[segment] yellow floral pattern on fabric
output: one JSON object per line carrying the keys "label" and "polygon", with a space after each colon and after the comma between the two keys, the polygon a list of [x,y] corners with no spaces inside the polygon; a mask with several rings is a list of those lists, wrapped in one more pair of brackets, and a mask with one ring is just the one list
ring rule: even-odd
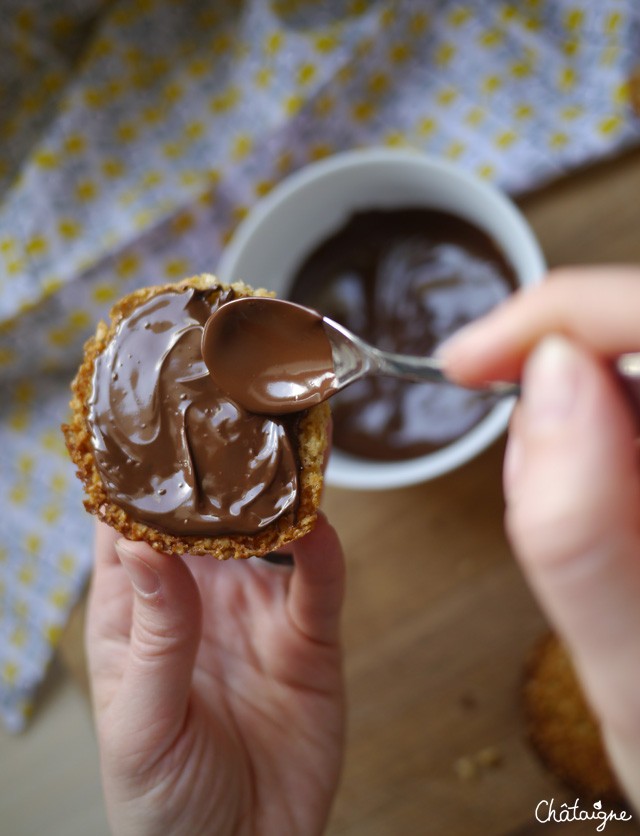
{"label": "yellow floral pattern on fabric", "polygon": [[68,384],[81,355],[83,342],[117,298],[139,286],[215,269],[220,252],[252,205],[290,172],[307,163],[348,148],[375,145],[409,147],[443,156],[514,193],[639,140],[640,124],[630,105],[630,83],[640,27],[640,8],[634,0],[443,0],[425,5],[424,0],[242,0],[223,2],[192,0],[8,0],[0,29],[0,348],[0,496],[4,517],[0,559],[0,714],[10,729],[20,729],[31,714],[33,698],[71,608],[90,572],[92,529],[58,429],[67,412]]}

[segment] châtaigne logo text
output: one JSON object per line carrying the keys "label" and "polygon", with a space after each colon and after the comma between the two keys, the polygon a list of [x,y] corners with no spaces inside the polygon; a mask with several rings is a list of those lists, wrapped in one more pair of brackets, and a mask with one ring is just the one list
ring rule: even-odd
{"label": "ch\u00e2taigne logo text", "polygon": [[535,817],[537,821],[544,824],[552,822],[557,823],[583,821],[592,821],[597,822],[596,831],[600,832],[604,831],[608,822],[613,821],[630,821],[632,818],[631,814],[623,810],[604,810],[601,800],[596,801],[590,809],[581,807],[579,798],[572,804],[564,803],[557,806],[554,799],[549,800],[540,800],[535,809]]}

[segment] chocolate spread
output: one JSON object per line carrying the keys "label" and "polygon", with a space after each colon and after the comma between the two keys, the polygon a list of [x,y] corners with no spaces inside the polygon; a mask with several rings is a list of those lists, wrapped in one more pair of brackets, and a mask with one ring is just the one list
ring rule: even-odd
{"label": "chocolate spread", "polygon": [[110,499],[137,519],[173,534],[211,536],[229,533],[252,534],[283,515],[295,515],[298,498],[298,467],[296,433],[297,415],[275,418],[249,413],[220,391],[212,381],[201,355],[202,330],[213,310],[234,298],[233,291],[190,289],[186,291],[167,291],[151,298],[121,322],[107,348],[96,358],[89,417],[97,466]]}
{"label": "chocolate spread", "polygon": [[[295,274],[290,298],[337,321],[380,349],[407,354],[430,355],[443,340],[467,322],[484,314],[517,287],[515,272],[493,241],[481,230],[461,218],[436,210],[408,208],[359,212],[308,255]],[[494,407],[495,397],[445,384],[409,383],[390,378],[374,377],[356,382],[332,398],[334,446],[346,452],[373,460],[400,460],[425,454],[448,444],[466,432]]]}
{"label": "chocolate spread", "polygon": [[314,311],[279,299],[251,297],[236,300],[222,306],[210,318],[205,327],[202,344],[203,357],[213,379],[223,391],[249,411],[267,414],[281,414],[299,411],[325,400],[336,386],[331,345],[325,333],[321,316]]}

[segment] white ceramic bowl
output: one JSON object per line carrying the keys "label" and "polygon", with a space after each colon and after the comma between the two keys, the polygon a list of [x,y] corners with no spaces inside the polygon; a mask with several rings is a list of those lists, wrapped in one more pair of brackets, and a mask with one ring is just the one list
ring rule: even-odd
{"label": "white ceramic bowl", "polygon": [[[243,280],[254,286],[265,286],[285,298],[294,272],[304,257],[320,242],[342,226],[354,211],[361,209],[420,206],[448,211],[470,221],[491,236],[514,267],[519,283],[524,286],[539,282],[545,271],[544,259],[534,235],[520,212],[506,196],[488,184],[442,160],[415,152],[384,149],[372,149],[342,153],[306,167],[289,177],[258,203],[241,224],[219,262],[218,277],[225,282]],[[430,454],[399,462],[381,462],[352,457],[335,448],[331,455],[326,476],[328,484],[359,489],[380,489],[400,487],[425,481],[450,471],[471,459],[493,442],[506,429],[514,399],[500,401],[489,414],[464,435],[450,444]]]}

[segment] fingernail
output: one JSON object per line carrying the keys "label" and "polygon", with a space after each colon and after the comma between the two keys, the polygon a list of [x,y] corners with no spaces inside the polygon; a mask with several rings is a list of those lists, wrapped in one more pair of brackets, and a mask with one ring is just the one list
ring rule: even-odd
{"label": "fingernail", "polygon": [[148,597],[157,593],[160,587],[160,579],[155,570],[132,550],[130,548],[128,542],[124,539],[120,539],[115,543],[115,548],[121,563],[126,571],[135,590],[144,597]]}
{"label": "fingernail", "polygon": [[474,344],[475,335],[477,331],[481,330],[476,322],[472,322],[463,326],[437,346],[434,352],[435,357],[446,365],[450,358],[460,353],[464,354],[468,343]]}
{"label": "fingernail", "polygon": [[531,354],[526,364],[523,379],[523,391],[522,406],[527,421],[535,428],[555,427],[570,416],[575,406],[580,367],[576,351],[568,340],[559,336],[549,336],[544,339]]}
{"label": "fingernail", "polygon": [[522,469],[523,455],[522,440],[513,432],[509,435],[505,454],[503,468],[503,481],[505,494],[508,496],[512,494]]}
{"label": "fingernail", "polygon": [[294,559],[292,554],[287,552],[270,552],[258,558],[269,564],[275,566],[294,567]]}

